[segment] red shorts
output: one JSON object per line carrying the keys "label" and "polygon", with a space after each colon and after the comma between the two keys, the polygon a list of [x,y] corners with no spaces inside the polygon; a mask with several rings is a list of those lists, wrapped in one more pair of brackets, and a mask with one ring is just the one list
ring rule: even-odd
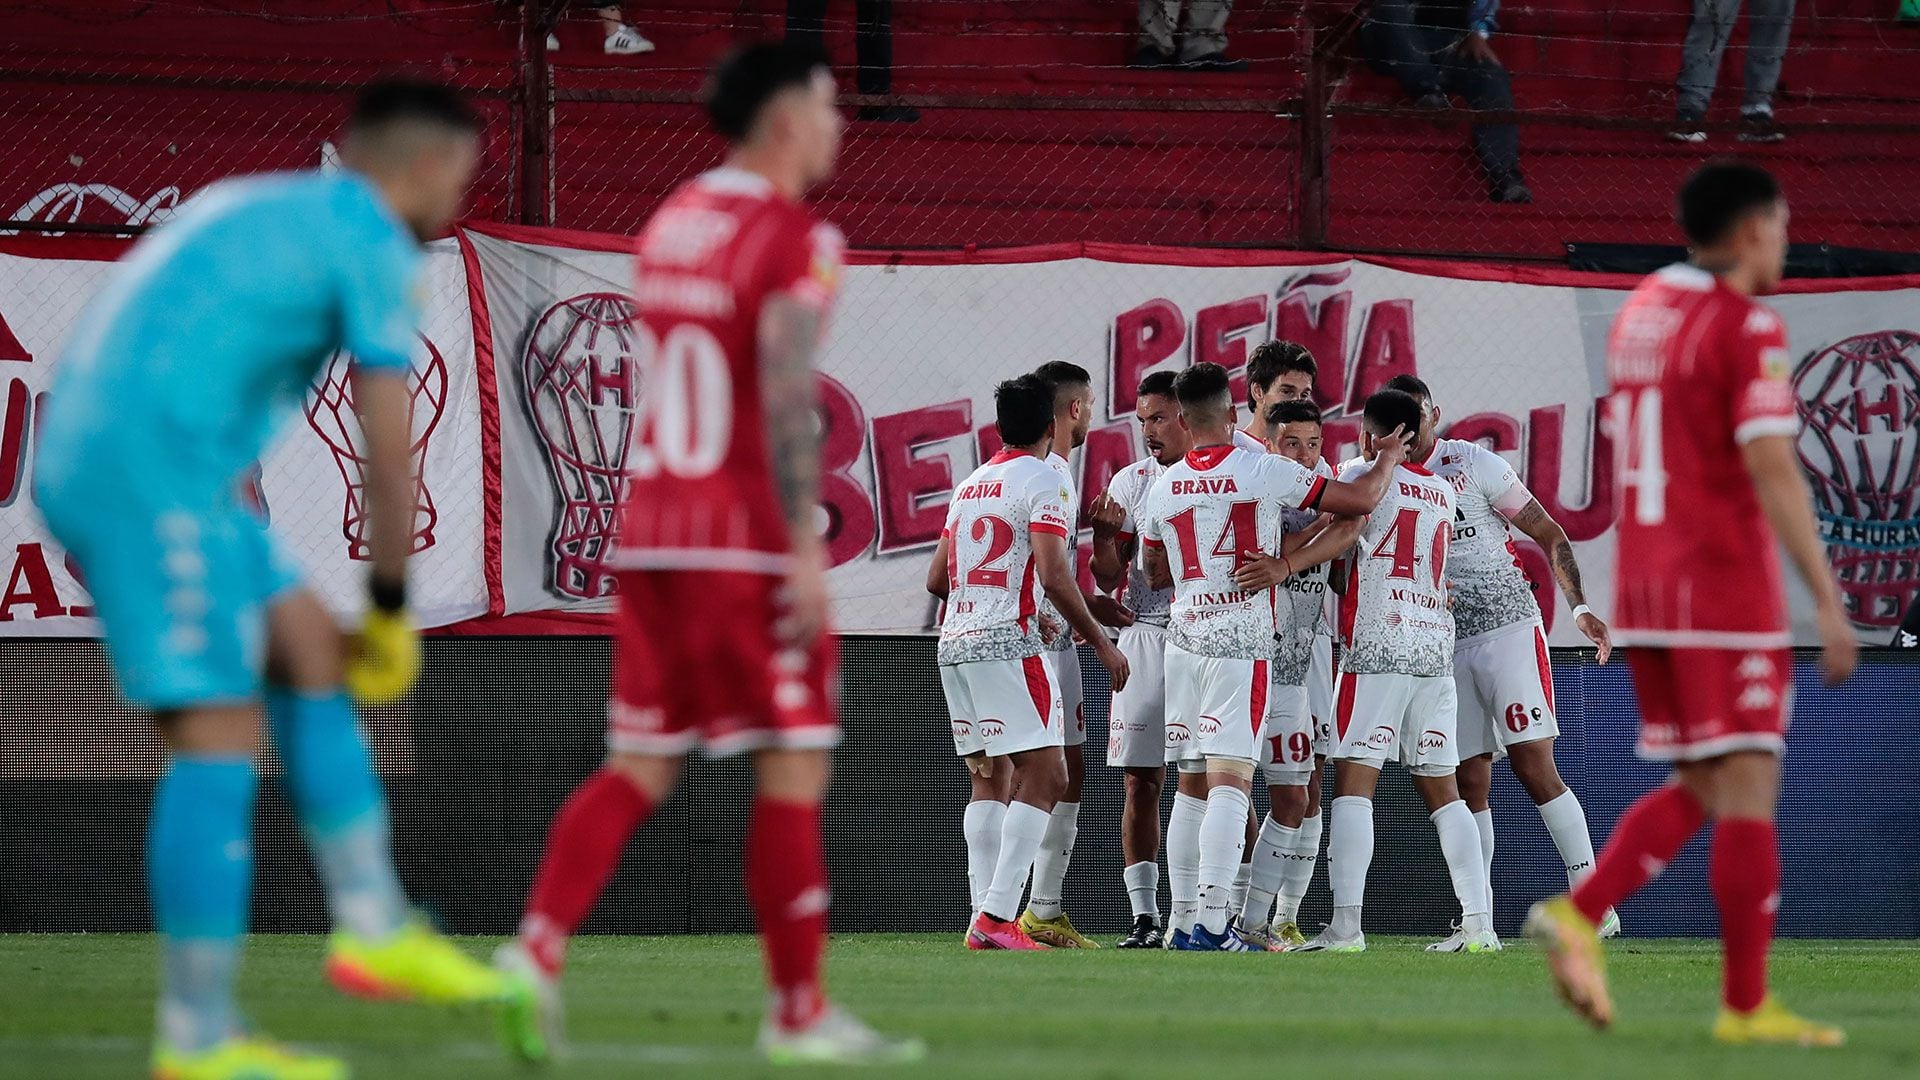
{"label": "red shorts", "polygon": [[835,714],[836,643],[824,635],[809,654],[783,647],[775,638],[781,577],[730,571],[642,570],[617,574],[619,597],[607,744],[612,751],[647,754],[682,754],[701,741],[712,757],[763,748],[803,749],[832,747],[841,737]]}
{"label": "red shorts", "polygon": [[1782,753],[1791,711],[1791,653],[1785,649],[1760,650],[1633,647],[1626,650],[1642,715],[1638,753],[1645,759],[1661,761],[1699,761],[1746,749]]}

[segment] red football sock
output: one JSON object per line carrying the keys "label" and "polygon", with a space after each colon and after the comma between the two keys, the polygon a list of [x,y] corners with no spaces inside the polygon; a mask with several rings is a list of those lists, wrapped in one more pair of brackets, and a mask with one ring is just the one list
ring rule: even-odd
{"label": "red football sock", "polygon": [[1768,955],[1779,899],[1780,865],[1774,824],[1769,820],[1729,819],[1717,822],[1710,855],[1709,880],[1719,910],[1723,948],[1723,1001],[1728,1007],[1745,1013],[1754,1010],[1766,997]]}
{"label": "red football sock", "polygon": [[1641,889],[1666,866],[1705,821],[1704,809],[1690,792],[1678,785],[1659,788],[1636,801],[1618,822],[1597,861],[1594,872],[1571,893],[1574,904],[1588,919],[1598,922],[1608,910]]}
{"label": "red football sock", "polygon": [[534,879],[519,934],[536,961],[548,975],[557,975],[562,965],[568,940],[592,909],[619,862],[628,840],[654,809],[651,799],[626,776],[612,768],[601,768],[581,784],[562,806],[550,826],[544,857]]}
{"label": "red football sock", "polygon": [[804,1027],[817,1017],[824,1005],[820,971],[825,941],[828,894],[818,806],[759,797],[754,801],[745,848],[745,885],[762,939],[769,982],[775,997],[778,1024],[789,1029]]}

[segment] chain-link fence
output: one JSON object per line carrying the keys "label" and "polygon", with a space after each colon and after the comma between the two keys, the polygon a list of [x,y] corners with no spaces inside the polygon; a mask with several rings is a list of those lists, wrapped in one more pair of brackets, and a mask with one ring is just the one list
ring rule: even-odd
{"label": "chain-link fence", "polygon": [[[471,203],[474,218],[628,233],[673,184],[719,157],[695,102],[709,62],[732,41],[815,30],[840,65],[853,123],[839,172],[816,200],[860,248],[966,247],[1070,241],[1244,245],[1558,259],[1570,243],[1670,244],[1673,183],[1707,153],[1735,150],[1759,156],[1781,173],[1796,204],[1798,236],[1818,243],[1911,249],[1920,238],[1907,203],[1920,172],[1920,96],[1898,74],[1920,56],[1920,27],[1898,23],[1894,3],[1848,0],[1807,3],[1784,24],[1760,12],[1702,32],[1690,58],[1687,9],[1643,0],[1546,0],[1499,9],[1486,39],[1464,32],[1465,9],[1395,0],[1305,4],[1241,0],[1224,27],[1229,71],[1158,66],[1130,3],[955,0],[830,3],[796,23],[780,0],[630,4],[622,15],[653,50],[609,56],[601,14],[590,5],[317,0],[292,5],[230,0],[71,5],[15,0],[0,6],[15,33],[0,57],[0,104],[10,119],[9,171],[0,183],[0,214],[39,229],[126,231],[163,218],[181,198],[223,174],[322,162],[348,95],[369,76],[398,69],[437,74],[472,90],[491,121],[487,157]],[[1767,82],[1769,26],[1790,28],[1773,93],[1741,88],[1745,77]],[[1778,125],[1761,131],[1741,119],[1757,102],[1771,103]],[[1213,40],[1175,25],[1175,57]],[[1717,93],[1703,64],[1722,43]]]}

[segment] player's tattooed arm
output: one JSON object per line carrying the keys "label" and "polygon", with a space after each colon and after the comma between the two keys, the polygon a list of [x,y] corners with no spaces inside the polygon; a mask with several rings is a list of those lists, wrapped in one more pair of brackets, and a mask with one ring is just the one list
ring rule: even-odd
{"label": "player's tattooed arm", "polygon": [[1577,607],[1586,602],[1579,568],[1569,539],[1564,531],[1537,499],[1533,499],[1509,519],[1512,525],[1539,545],[1547,555],[1553,573],[1570,606]]}
{"label": "player's tattooed arm", "polygon": [[817,534],[815,519],[818,481],[818,442],[814,409],[800,405],[815,401],[813,359],[821,337],[824,314],[810,305],[786,296],[773,296],[764,306],[759,329],[764,420],[777,495],[796,544]]}
{"label": "player's tattooed arm", "polygon": [[1148,583],[1153,589],[1162,590],[1171,588],[1175,585],[1164,547],[1149,545],[1145,548],[1144,567]]}
{"label": "player's tattooed arm", "polygon": [[[1578,609],[1586,604],[1580,570],[1571,543],[1564,530],[1551,516],[1537,499],[1532,499],[1508,521],[1542,548],[1547,555],[1552,572],[1570,608]],[[1611,654],[1612,646],[1609,629],[1603,620],[1589,611],[1576,616],[1576,627],[1598,648],[1597,660],[1605,664]]]}
{"label": "player's tattooed arm", "polygon": [[824,312],[792,296],[774,295],[763,305],[757,330],[761,365],[763,422],[775,488],[789,532],[790,564],[782,594],[782,613],[775,630],[782,641],[799,648],[809,648],[828,629],[830,604],[825,547],[816,523],[819,456],[814,404],[816,397],[812,363],[822,335]]}

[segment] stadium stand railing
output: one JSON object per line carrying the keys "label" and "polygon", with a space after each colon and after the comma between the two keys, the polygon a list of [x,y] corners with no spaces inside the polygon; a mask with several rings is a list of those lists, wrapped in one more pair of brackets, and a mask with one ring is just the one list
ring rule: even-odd
{"label": "stadium stand railing", "polygon": [[[1242,2],[1229,23],[1229,53],[1250,62],[1239,74],[1132,70],[1132,7],[1094,1],[912,0],[894,5],[889,94],[859,94],[852,5],[831,7],[824,34],[853,108],[909,107],[918,121],[853,123],[840,172],[818,199],[859,248],[953,247],[1103,240],[1561,260],[1570,244],[1671,244],[1669,197],[1676,179],[1705,155],[1738,149],[1776,169],[1795,201],[1797,234],[1822,244],[1878,249],[1920,247],[1909,198],[1920,178],[1920,94],[1898,75],[1920,55],[1920,26],[1901,24],[1880,0],[1832,0],[1797,12],[1776,107],[1788,141],[1764,147],[1735,142],[1745,23],[1735,30],[1704,145],[1667,142],[1685,11],[1645,0],[1545,0],[1505,6],[1492,45],[1510,73],[1516,109],[1493,115],[1417,108],[1361,55],[1366,4]],[[491,124],[487,161],[470,210],[476,218],[612,232],[630,231],[670,185],[718,156],[695,105],[704,69],[731,40],[782,33],[785,5],[684,0],[634,7],[632,17],[659,47],[643,57],[603,57],[592,19],[543,7],[319,0],[298,3],[60,4],[12,0],[0,7],[15,33],[0,53],[0,102],[10,119],[10,170],[0,197],[4,229],[125,232],[155,219],[198,186],[233,171],[314,164],[335,126],[346,91],[377,72],[407,69],[453,79],[483,101]],[[1468,144],[1472,123],[1516,123],[1531,205],[1492,204]],[[544,49],[550,15],[563,48]]]}

